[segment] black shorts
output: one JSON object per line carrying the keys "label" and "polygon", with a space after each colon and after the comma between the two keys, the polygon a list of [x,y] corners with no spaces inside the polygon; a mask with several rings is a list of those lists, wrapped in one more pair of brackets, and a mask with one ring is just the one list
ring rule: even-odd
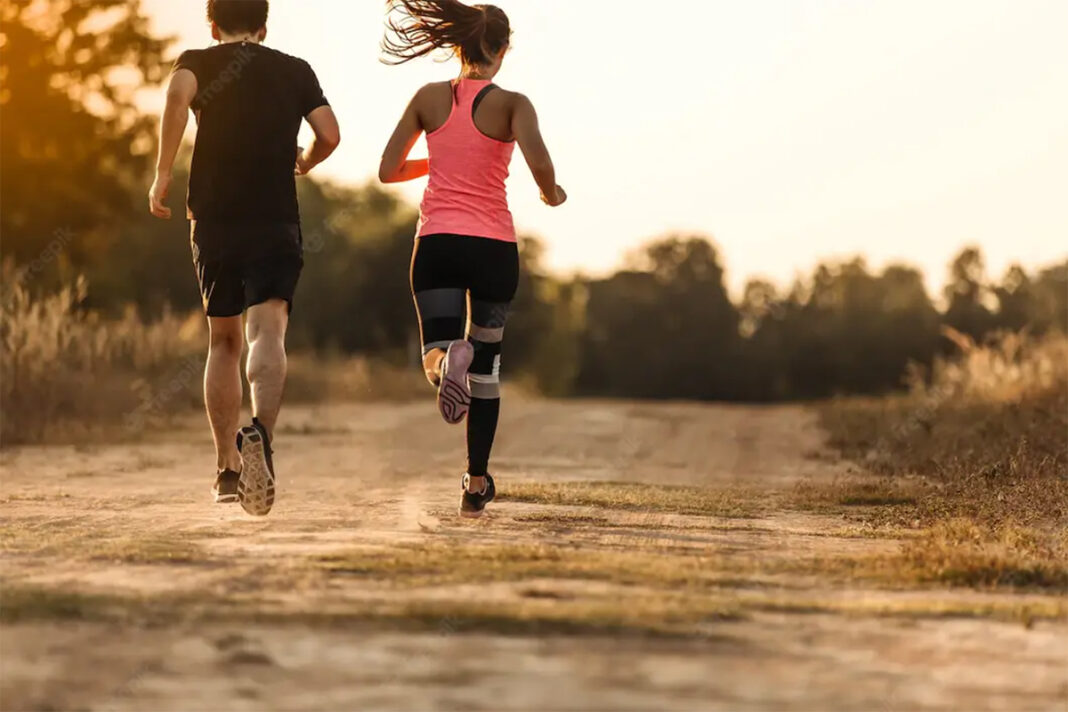
{"label": "black shorts", "polygon": [[208,223],[204,221],[193,221],[191,243],[194,263],[206,314],[212,317],[228,317],[241,315],[249,307],[275,299],[284,300],[292,311],[294,295],[303,266],[301,230],[299,225],[238,223]]}
{"label": "black shorts", "polygon": [[424,355],[434,349],[445,349],[455,340],[467,338],[474,348],[475,356],[470,368],[469,378],[473,397],[479,399],[495,399],[500,397],[499,385],[503,336],[511,305],[517,291],[520,269],[518,246],[514,243],[479,237],[439,234],[417,238],[411,266],[411,280]]}

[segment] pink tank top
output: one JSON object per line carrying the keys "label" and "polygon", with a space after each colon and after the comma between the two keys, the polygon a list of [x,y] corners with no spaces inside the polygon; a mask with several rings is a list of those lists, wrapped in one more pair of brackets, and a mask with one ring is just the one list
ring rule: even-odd
{"label": "pink tank top", "polygon": [[445,233],[487,238],[510,242],[516,242],[516,231],[508,204],[505,184],[515,146],[514,141],[499,141],[483,134],[474,123],[473,108],[476,97],[491,83],[487,80],[462,79],[453,83],[454,102],[451,112],[445,124],[427,135],[429,155],[429,180],[421,205],[421,213],[417,236]]}

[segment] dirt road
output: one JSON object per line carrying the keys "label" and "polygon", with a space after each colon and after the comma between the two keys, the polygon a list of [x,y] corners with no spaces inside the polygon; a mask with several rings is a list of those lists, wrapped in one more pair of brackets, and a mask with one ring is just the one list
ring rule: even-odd
{"label": "dirt road", "polygon": [[408,405],[351,405],[288,409],[276,444],[281,490],[273,514],[260,521],[210,502],[211,441],[199,416],[161,434],[162,443],[6,450],[2,457],[3,628],[0,632],[0,707],[6,710],[379,709],[595,710],[832,709],[1064,709],[1068,702],[1068,633],[1064,601],[1051,596],[871,584],[842,573],[844,562],[875,560],[898,551],[902,534],[871,531],[843,512],[787,504],[799,485],[828,486],[849,467],[820,456],[822,438],[810,415],[801,409],[515,400],[507,404],[494,467],[504,494],[484,520],[470,524],[455,517],[462,463],[462,431],[440,423],[431,402]]}

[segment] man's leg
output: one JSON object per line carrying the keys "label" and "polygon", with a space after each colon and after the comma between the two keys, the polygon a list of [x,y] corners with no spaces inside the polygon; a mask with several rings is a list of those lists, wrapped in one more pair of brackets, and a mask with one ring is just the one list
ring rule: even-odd
{"label": "man's leg", "polygon": [[219,235],[211,226],[193,222],[193,255],[204,308],[208,319],[210,334],[209,350],[204,377],[204,400],[217,452],[217,472],[212,494],[216,503],[227,503],[239,500],[238,485],[242,464],[236,442],[242,399],[240,364],[243,342],[241,314],[244,308],[244,292],[241,273],[232,262],[220,258],[216,249]]}
{"label": "man's leg", "polygon": [[218,460],[217,465],[219,470],[229,469],[236,472],[241,470],[241,460],[235,440],[239,422],[242,397],[242,387],[240,371],[240,362],[243,346],[241,316],[228,317],[208,317],[210,333],[210,342],[204,381],[204,393],[206,410],[213,434]]}
{"label": "man's leg", "polygon": [[248,309],[246,330],[249,349],[246,372],[250,384],[253,416],[257,418],[268,431],[268,436],[272,438],[282,402],[287,370],[287,359],[285,349],[285,340],[289,315],[287,302],[282,299],[271,299],[263,303],[252,306]]}
{"label": "man's leg", "polygon": [[[238,497],[243,510],[255,516],[266,516],[274,505],[276,478],[272,455],[272,440],[283,396],[287,367],[285,340],[290,310],[303,264],[299,249],[300,241],[299,226],[279,226],[263,233],[266,255],[255,259],[246,259],[242,265],[244,304],[246,308],[246,336],[249,348],[246,373],[250,383],[253,423],[240,429],[243,470],[238,485]],[[288,251],[274,251],[283,242],[288,242]]]}

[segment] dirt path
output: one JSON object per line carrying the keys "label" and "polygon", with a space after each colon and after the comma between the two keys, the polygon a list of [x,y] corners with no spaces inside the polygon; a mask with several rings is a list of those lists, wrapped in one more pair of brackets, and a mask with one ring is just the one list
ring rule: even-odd
{"label": "dirt path", "polygon": [[432,405],[351,405],[288,410],[275,457],[282,484],[274,513],[260,521],[209,503],[210,440],[199,417],[167,432],[164,444],[24,449],[2,453],[4,627],[0,633],[0,705],[4,709],[494,709],[1007,709],[1064,709],[1068,701],[1068,638],[1064,602],[1048,596],[855,584],[822,574],[822,563],[892,554],[901,542],[865,532],[840,513],[806,511],[776,504],[799,483],[830,483],[848,467],[818,457],[821,437],[810,416],[800,409],[515,400],[508,404],[495,465],[505,495],[483,522],[467,523],[456,518],[463,433],[439,423]]}

